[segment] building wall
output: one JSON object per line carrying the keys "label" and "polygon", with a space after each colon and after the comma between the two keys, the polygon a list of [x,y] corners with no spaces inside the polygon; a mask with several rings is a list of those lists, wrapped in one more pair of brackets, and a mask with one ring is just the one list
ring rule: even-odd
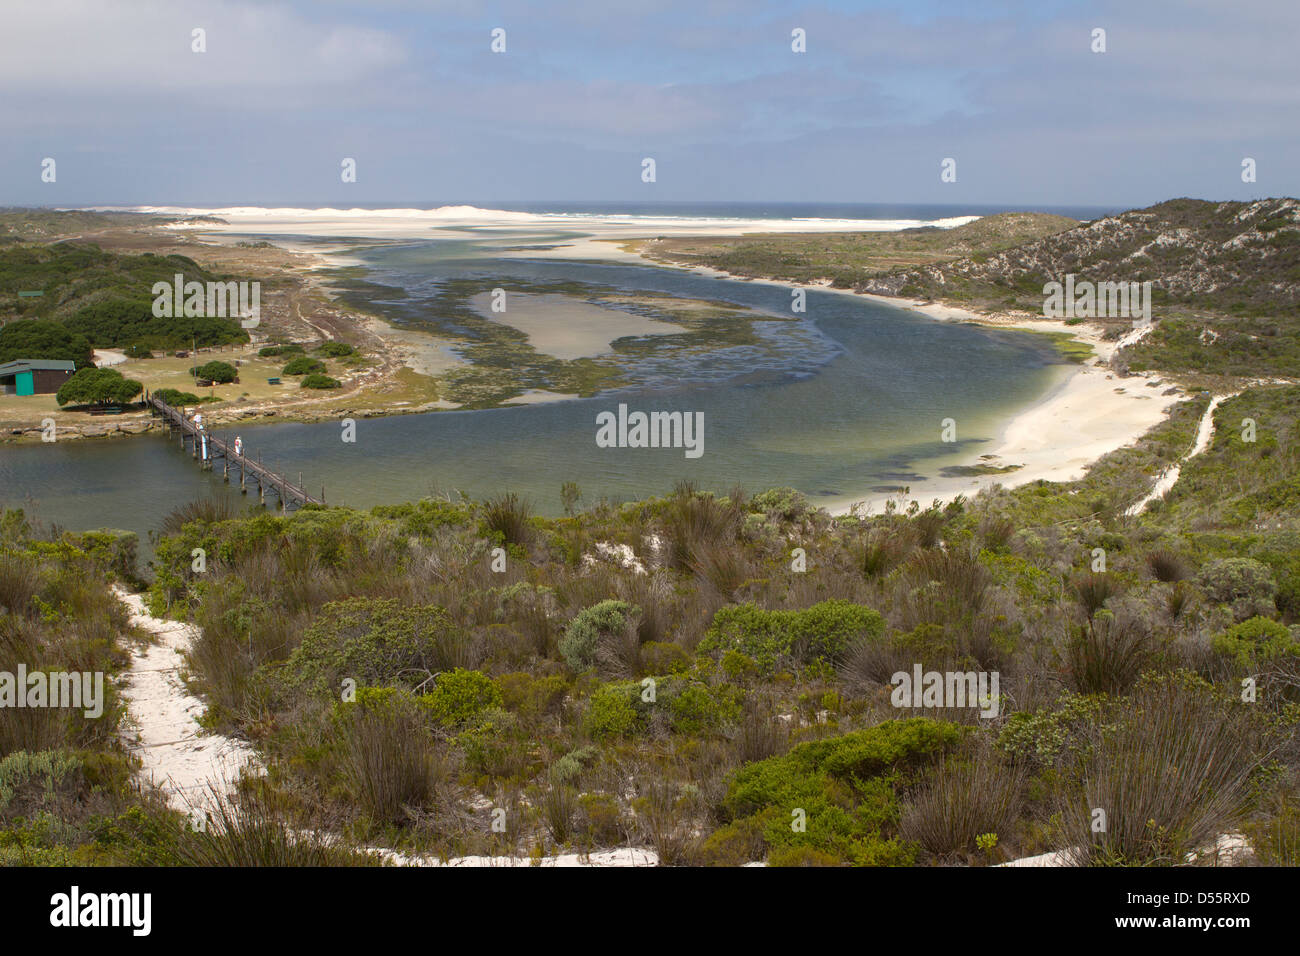
{"label": "building wall", "polygon": [[30,373],[35,394],[47,394],[57,392],[60,386],[70,378],[72,373],[60,370],[32,370]]}

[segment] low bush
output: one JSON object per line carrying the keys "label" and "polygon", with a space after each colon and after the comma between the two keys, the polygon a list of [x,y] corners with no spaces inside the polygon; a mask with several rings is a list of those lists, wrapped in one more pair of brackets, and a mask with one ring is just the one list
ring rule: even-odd
{"label": "low bush", "polygon": [[718,652],[737,651],[751,658],[764,673],[772,673],[780,663],[806,664],[837,661],[854,643],[879,639],[884,633],[884,619],[874,610],[842,600],[830,600],[796,611],[762,609],[751,603],[724,607],[717,612],[698,649],[702,652]]}
{"label": "low bush", "polygon": [[301,381],[301,387],[306,388],[320,390],[327,390],[340,388],[342,384],[339,380],[326,375],[314,373],[305,376]]}
{"label": "low bush", "polygon": [[446,727],[463,725],[489,708],[498,707],[503,703],[500,690],[490,677],[479,671],[458,668],[438,676],[431,691],[421,699],[436,721]]}
{"label": "low bush", "polygon": [[567,665],[577,673],[601,664],[609,671],[618,660],[623,645],[636,640],[635,629],[641,610],[635,606],[618,600],[606,600],[583,610],[571,621],[559,643],[559,650]]}
{"label": "low bush", "polygon": [[956,725],[919,718],[885,722],[869,729],[798,745],[787,754],[746,765],[733,774],[722,806],[733,824],[747,819],[761,831],[763,843],[772,851],[802,846],[854,865],[908,865],[915,860],[916,846],[898,837],[899,801],[895,786],[959,744],[964,732]]}
{"label": "low bush", "polygon": [[266,357],[273,357],[285,355],[300,355],[305,353],[303,346],[295,344],[284,344],[280,345],[271,345],[263,347],[259,350],[259,356]]}
{"label": "low bush", "polygon": [[325,372],[326,368],[325,364],[319,360],[304,356],[301,356],[293,359],[282,368],[282,375],[293,376]]}

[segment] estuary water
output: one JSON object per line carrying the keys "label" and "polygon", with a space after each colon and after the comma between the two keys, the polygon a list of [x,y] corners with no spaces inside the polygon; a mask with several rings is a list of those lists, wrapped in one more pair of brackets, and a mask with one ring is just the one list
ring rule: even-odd
{"label": "estuary water", "polygon": [[[462,491],[477,499],[505,491],[519,492],[543,513],[560,513],[560,485],[577,481],[586,504],[665,494],[682,478],[714,491],[794,486],[816,501],[870,496],[907,486],[950,465],[973,462],[1014,414],[1040,398],[1068,372],[1043,336],[936,321],[869,300],[829,291],[808,290],[802,340],[778,367],[751,365],[743,352],[697,361],[689,367],[661,369],[650,385],[579,400],[477,411],[448,411],[356,421],[355,442],[344,442],[340,423],[240,425],[245,447],[314,492],[323,487],[329,503],[360,507]],[[0,447],[0,505],[24,508],[37,519],[75,530],[113,526],[138,532],[146,555],[148,534],[172,508],[197,497],[240,494],[159,434],[127,439]],[[390,305],[395,323],[437,314],[440,282],[450,278],[589,284],[622,290],[725,301],[770,313],[789,315],[791,291],[781,286],[723,279],[649,266],[528,258],[520,243],[544,245],[574,235],[549,226],[476,236],[433,237],[351,250],[347,260],[368,266],[372,281],[404,288],[409,296]],[[682,448],[601,448],[596,444],[597,416],[623,404],[630,410],[703,413],[703,455],[688,458]],[[942,421],[956,421],[958,442],[941,441]],[[279,242],[286,234],[248,233]]]}

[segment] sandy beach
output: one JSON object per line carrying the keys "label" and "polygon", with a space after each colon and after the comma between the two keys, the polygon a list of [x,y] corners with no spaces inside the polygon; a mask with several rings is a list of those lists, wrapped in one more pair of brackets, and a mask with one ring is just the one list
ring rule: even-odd
{"label": "sandy beach", "polygon": [[[881,511],[890,500],[903,507],[914,500],[924,507],[936,500],[946,503],[961,495],[969,497],[995,484],[1010,488],[1040,480],[1077,481],[1097,458],[1130,444],[1164,420],[1170,407],[1187,398],[1181,389],[1158,374],[1144,373],[1120,377],[1108,367],[1115,350],[1138,339],[1146,330],[1138,329],[1118,341],[1104,341],[1101,327],[1089,323],[1067,326],[1062,322],[1024,314],[1003,313],[983,314],[946,303],[897,298],[833,288],[827,283],[793,283],[743,277],[745,281],[784,286],[799,285],[837,294],[866,298],[886,306],[908,310],[937,321],[966,322],[992,327],[1040,332],[1066,333],[1091,347],[1096,357],[1081,365],[1065,367],[1063,379],[1004,425],[995,441],[963,464],[1002,467],[1014,466],[1014,470],[996,474],[952,478],[938,477],[910,484],[907,491],[848,497],[820,503],[834,514]],[[607,242],[584,242],[569,248],[612,260],[634,255],[644,263],[674,268]],[[724,271],[705,267],[676,267],[719,278],[742,279]]]}

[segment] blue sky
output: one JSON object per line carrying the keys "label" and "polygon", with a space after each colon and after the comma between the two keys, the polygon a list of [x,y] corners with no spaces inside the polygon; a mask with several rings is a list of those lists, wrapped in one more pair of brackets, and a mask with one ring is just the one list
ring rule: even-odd
{"label": "blue sky", "polygon": [[[7,0],[0,10],[0,203],[58,205],[103,203],[335,205],[499,200],[780,201],[1137,206],[1180,195],[1223,200],[1300,194],[1300,4],[1292,0],[1022,0],[786,3],[773,0],[498,0],[313,0]],[[357,160],[357,182],[342,183],[338,172],[344,156]],[[490,52],[490,30],[506,29],[506,53]],[[207,53],[191,53],[191,30],[206,29]],[[1258,182],[1241,182],[1242,158],[1256,159]],[[807,31],[807,53],[791,52],[791,29]],[[1107,53],[1091,53],[1091,31],[1106,29]],[[940,162],[957,160],[957,182],[940,182]],[[656,159],[657,182],[641,182],[642,158]],[[56,160],[57,182],[41,182],[41,161]]]}

